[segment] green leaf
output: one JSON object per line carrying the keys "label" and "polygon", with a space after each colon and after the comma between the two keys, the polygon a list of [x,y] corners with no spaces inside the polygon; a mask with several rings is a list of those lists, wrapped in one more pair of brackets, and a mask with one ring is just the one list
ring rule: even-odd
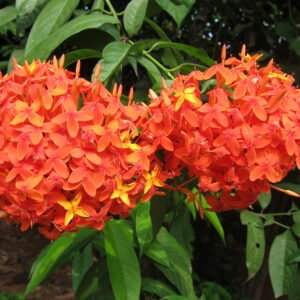
{"label": "green leaf", "polygon": [[0,27],[6,24],[15,19],[16,19],[17,15],[17,11],[15,7],[13,6],[7,6],[1,9],[0,10]]}
{"label": "green leaf", "polygon": [[293,253],[289,256],[288,264],[289,263],[300,263],[300,249],[298,249]]}
{"label": "green leaf", "polygon": [[163,249],[159,243],[155,240],[150,245],[145,251],[145,255],[149,257],[151,259],[158,264],[162,265],[160,266],[170,267],[170,265],[167,252]]}
{"label": "green leaf", "polygon": [[262,210],[266,209],[269,205],[271,201],[271,194],[269,193],[260,193],[258,197],[258,200],[260,205],[262,209]]}
{"label": "green leaf", "polygon": [[104,233],[105,239],[105,248],[110,279],[116,300],[136,300],[140,299],[141,279],[139,265],[133,246],[124,229],[121,223],[113,221],[109,221],[106,225]]}
{"label": "green leaf", "polygon": [[142,291],[152,294],[156,294],[157,296],[162,297],[169,295],[175,294],[176,292],[174,289],[167,284],[160,280],[158,280],[150,278],[143,278],[142,281]]}
{"label": "green leaf", "polygon": [[77,293],[76,292],[82,280],[87,272],[91,267],[93,264],[93,258],[92,245],[90,242],[82,251],[78,251],[73,258],[72,263],[72,282],[73,292]]}
{"label": "green leaf", "polygon": [[161,228],[163,224],[167,208],[168,201],[168,197],[162,197],[154,196],[150,202],[151,207],[150,210],[151,217],[152,221],[153,233],[153,237],[155,237]]}
{"label": "green leaf", "polygon": [[141,29],[146,13],[148,2],[148,0],[131,0],[127,6],[126,7],[124,14],[124,25],[125,29],[129,36],[132,36],[136,34]]}
{"label": "green leaf", "polygon": [[191,214],[187,207],[184,206],[182,210],[180,211],[180,215],[174,220],[170,229],[170,232],[180,244],[186,251],[189,258],[192,259],[193,255],[193,251],[192,242],[194,241],[195,237],[194,230],[193,226],[191,222]]}
{"label": "green leaf", "polygon": [[189,299],[196,299],[195,291],[194,290],[192,276],[191,277],[192,271],[191,262],[186,252],[182,247],[176,240],[165,228],[161,228],[155,239],[148,248],[145,253],[147,256],[149,250],[153,247],[158,250],[166,252],[167,255],[166,260],[168,261],[169,267],[165,262],[163,266],[160,262],[160,264],[156,264],[157,268],[161,271],[172,284],[179,290],[181,295],[189,297]]}
{"label": "green leaf", "polygon": [[32,13],[36,7],[40,5],[47,0],[16,0],[16,8],[18,12],[18,15],[23,15]]}
{"label": "green leaf", "polygon": [[120,66],[122,64],[129,52],[131,47],[130,45],[124,42],[117,41],[115,42],[109,43],[103,50],[103,61],[101,65],[101,70],[100,79],[103,81],[108,80]]}
{"label": "green leaf", "polygon": [[150,213],[150,202],[141,203],[143,202],[139,203],[135,209],[135,220],[136,232],[138,240],[140,247],[140,255],[141,255],[151,242],[153,238],[152,227],[152,223]]}
{"label": "green leaf", "polygon": [[271,246],[269,258],[269,269],[270,277],[275,297],[276,298],[289,293],[289,291],[293,286],[293,282],[297,274],[297,264],[287,264],[289,259],[297,249],[297,243],[294,238],[290,231],[285,231],[285,232],[277,236],[274,240]]}
{"label": "green leaf", "polygon": [[153,63],[148,59],[144,57],[139,57],[138,59],[137,57],[137,62],[146,69],[148,75],[153,85],[157,85],[160,86],[162,85],[162,75],[160,71],[156,66],[154,63]]}
{"label": "green leaf", "polygon": [[8,66],[9,61],[5,60],[7,61],[0,61],[0,70],[5,71],[6,71],[6,70]]}
{"label": "green leaf", "polygon": [[[95,14],[91,15],[86,15],[80,16],[63,25],[62,27],[54,32],[49,36],[45,39],[39,42],[35,47],[31,48],[31,51],[26,54],[26,59],[30,61],[34,59],[39,59],[43,60],[47,59],[54,50],[63,42],[68,38],[84,30],[94,28],[98,28],[104,24],[108,23],[115,24],[118,22],[114,17],[103,15],[98,15]],[[44,46],[47,45],[47,47]]]}
{"label": "green leaf", "polygon": [[155,50],[153,49],[158,49],[168,47],[172,49],[176,49],[181,51],[185,53],[190,56],[197,58],[199,61],[207,65],[208,66],[214,65],[214,61],[207,55],[206,51],[200,48],[196,48],[182,43],[176,43],[165,41],[155,43],[148,51],[149,52]]}
{"label": "green leaf", "polygon": [[[208,204],[204,196],[202,194],[201,196],[202,206],[204,209],[204,214],[205,216],[215,229],[225,244],[225,236],[224,232],[223,227],[217,214],[218,213],[208,210],[211,208]],[[198,195],[197,197],[199,197]]]}
{"label": "green leaf", "polygon": [[104,8],[104,0],[94,0],[91,10],[103,10]]}
{"label": "green leaf", "polygon": [[79,60],[83,60],[93,58],[100,58],[102,57],[102,53],[103,52],[92,49],[79,49],[70,52],[66,54],[65,59],[65,67],[66,67]]}
{"label": "green leaf", "polygon": [[18,64],[22,64],[24,60],[24,49],[14,49],[12,53],[11,54],[10,59],[9,57],[8,70],[7,68],[8,73],[12,71],[13,67],[13,59],[16,59],[18,63]]}
{"label": "green leaf", "polygon": [[173,18],[179,28],[180,28],[183,21],[190,11],[195,2],[195,0],[183,0],[181,4],[175,4],[170,0],[155,0],[157,4]]}
{"label": "green leaf", "polygon": [[39,44],[41,40],[43,40],[56,30],[60,28],[71,16],[73,12],[78,5],[80,0],[51,0],[44,8],[39,15],[34,23],[29,35],[28,38],[25,50],[25,55],[31,52],[34,47]]}
{"label": "green leaf", "polygon": [[40,254],[33,264],[30,275],[30,280],[26,288],[24,295],[26,297],[56,268],[61,265],[65,263],[75,252],[83,247],[95,237],[97,231],[84,228],[78,232],[74,233],[69,233],[63,236],[56,240],[51,244],[46,247]]}
{"label": "green leaf", "polygon": [[228,293],[226,289],[225,289],[221,286],[213,282],[205,282],[203,285],[203,294],[200,300],[204,297],[204,300],[232,300],[232,298],[230,294]]}
{"label": "green leaf", "polygon": [[248,271],[248,280],[254,277],[255,275],[260,269],[262,265],[265,253],[265,237],[264,232],[263,221],[260,217],[253,214],[247,211],[241,211],[241,220],[244,225],[247,225],[247,234],[246,257],[246,264]]}
{"label": "green leaf", "polygon": [[166,296],[161,299],[162,300],[188,300],[190,299],[184,296],[174,295],[168,295],[170,296]]}
{"label": "green leaf", "polygon": [[298,223],[296,223],[292,225],[292,230],[295,235],[300,238],[300,222]]}

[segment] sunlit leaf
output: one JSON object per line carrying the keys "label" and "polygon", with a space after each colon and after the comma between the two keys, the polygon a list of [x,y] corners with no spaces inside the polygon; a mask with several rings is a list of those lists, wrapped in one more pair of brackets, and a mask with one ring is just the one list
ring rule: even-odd
{"label": "sunlit leaf", "polygon": [[140,253],[141,255],[151,242],[153,238],[152,225],[151,217],[150,212],[150,202],[145,202],[147,203],[139,203],[135,209],[135,220],[136,232],[140,248]]}
{"label": "sunlit leaf", "polygon": [[106,225],[104,233],[105,239],[105,248],[110,279],[116,300],[136,300],[140,299],[141,279],[138,261],[131,242],[121,223],[113,221],[109,221]]}

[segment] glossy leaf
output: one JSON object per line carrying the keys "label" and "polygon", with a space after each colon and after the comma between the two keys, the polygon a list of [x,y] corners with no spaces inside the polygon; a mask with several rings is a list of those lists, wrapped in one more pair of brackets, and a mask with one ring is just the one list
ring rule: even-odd
{"label": "glossy leaf", "polygon": [[93,230],[83,228],[79,232],[66,234],[58,239],[48,246],[43,250],[35,261],[32,267],[30,275],[30,280],[26,288],[25,297],[27,297],[54,269],[68,261],[75,252],[83,247],[90,241],[94,238],[97,232]]}
{"label": "glossy leaf", "polygon": [[22,15],[29,14],[39,5],[48,0],[16,0],[16,8],[18,12],[18,15]]}
{"label": "glossy leaf", "polygon": [[[63,25],[60,29],[57,30],[45,39],[41,41],[26,54],[26,59],[30,61],[38,58],[42,60],[47,59],[54,50],[63,42],[68,38],[75,34],[87,29],[98,28],[104,24],[108,23],[112,24],[116,24],[118,21],[114,17],[103,15],[99,15],[94,14],[90,15],[86,15],[80,16]],[[47,45],[47,47],[44,46]]]}
{"label": "glossy leaf", "polygon": [[183,2],[179,5],[178,5],[172,2],[172,0],[155,0],[157,4],[173,18],[179,28],[181,27],[183,21],[190,11],[195,2],[195,0],[189,0],[181,1]]}
{"label": "glossy leaf", "polygon": [[242,211],[240,216],[242,224],[247,225],[247,233],[246,256],[246,264],[248,271],[248,280],[255,276],[255,275],[260,269],[262,265],[265,253],[265,240],[264,227],[263,220],[258,216],[251,213],[247,211]]}
{"label": "glossy leaf", "polygon": [[298,237],[300,238],[300,222],[298,223],[293,224],[292,229],[293,233]]}
{"label": "glossy leaf", "polygon": [[146,255],[148,250],[155,245],[156,249],[160,249],[166,252],[169,266],[164,265],[160,264],[156,264],[157,267],[166,277],[180,292],[181,295],[189,297],[189,299],[196,299],[195,291],[194,290],[192,276],[191,277],[192,271],[191,262],[186,252],[182,247],[176,240],[165,228],[161,228],[155,239],[152,243],[147,250]]}
{"label": "glossy leaf", "polygon": [[150,278],[143,278],[142,281],[142,291],[147,292],[151,294],[154,294],[160,297],[163,297],[168,295],[172,295],[176,293],[176,291],[171,287],[167,284],[160,280],[158,280]]}
{"label": "glossy leaf", "polygon": [[1,9],[0,10],[0,27],[6,24],[15,19],[16,19],[17,15],[17,11],[15,7],[13,6],[7,6]]}
{"label": "glossy leaf", "polygon": [[297,243],[294,238],[290,231],[285,231],[285,232],[277,236],[274,240],[271,246],[269,258],[269,269],[270,277],[274,293],[276,298],[289,293],[289,291],[293,286],[293,282],[296,277],[297,273],[297,264],[289,264],[287,263],[289,259],[297,249]]}
{"label": "glossy leaf", "polygon": [[79,60],[83,60],[93,58],[100,58],[102,57],[102,53],[103,52],[92,49],[79,49],[70,52],[66,54],[65,61],[65,67],[66,67],[71,64],[78,61]]}
{"label": "glossy leaf", "polygon": [[138,261],[131,242],[126,233],[121,223],[111,221],[106,224],[106,227],[104,232],[105,238],[105,248],[110,279],[112,287],[116,300],[136,300],[140,299],[141,279]]}
{"label": "glossy leaf", "polygon": [[100,78],[103,82],[104,81],[110,78],[110,77],[120,66],[121,65],[128,54],[130,50],[131,46],[129,44],[122,42],[116,41],[118,42],[113,42],[108,44],[103,50],[103,61],[101,64],[101,71]]}
{"label": "glossy leaf", "polygon": [[150,202],[142,203],[141,201],[135,209],[135,220],[136,232],[140,248],[140,253],[141,255],[151,242],[153,238],[152,225],[152,223],[150,213]]}
{"label": "glossy leaf", "polygon": [[129,36],[132,36],[136,34],[141,29],[146,13],[148,2],[148,0],[131,0],[127,6],[126,7],[124,14],[124,25],[125,29]]}
{"label": "glossy leaf", "polygon": [[179,50],[186,53],[188,55],[196,58],[201,62],[207,65],[208,66],[210,66],[214,64],[214,62],[207,54],[204,49],[199,48],[195,48],[195,47],[180,43],[176,43],[164,41],[163,41],[155,43],[151,48],[150,51],[157,49],[168,47],[170,48]]}
{"label": "glossy leaf", "polygon": [[225,244],[225,236],[224,232],[223,227],[217,214],[218,213],[208,210],[211,208],[208,204],[204,196],[202,194],[201,196],[202,206],[204,209],[204,214],[205,216],[215,229]]}
{"label": "glossy leaf", "polygon": [[33,25],[31,30],[29,34],[25,50],[25,55],[31,52],[34,47],[42,40],[43,40],[56,30],[60,28],[71,16],[73,12],[78,5],[80,0],[52,0],[48,2],[48,3],[41,12]]}

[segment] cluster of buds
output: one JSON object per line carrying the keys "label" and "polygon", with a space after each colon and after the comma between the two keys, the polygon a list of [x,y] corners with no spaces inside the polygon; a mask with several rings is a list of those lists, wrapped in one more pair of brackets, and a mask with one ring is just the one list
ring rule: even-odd
{"label": "cluster of buds", "polygon": [[[134,141],[138,135],[138,125],[147,122],[148,106],[132,104],[132,91],[129,96],[129,105],[124,106],[121,102],[122,86],[114,88],[111,93],[97,79],[92,83],[79,77],[79,63],[75,73],[63,70],[63,58],[58,62],[55,58],[53,63],[34,62],[30,65],[19,66],[15,64],[14,71],[0,79],[0,113],[1,117],[0,136],[0,207],[7,215],[7,219],[19,222],[23,231],[38,223],[40,232],[52,239],[64,231],[71,231],[80,226],[87,226],[101,230],[108,219],[115,215],[126,217],[139,201],[146,201],[156,192],[157,188],[163,186],[164,176],[160,169],[160,163],[156,158],[151,145],[147,145],[144,150]],[[99,68],[95,73],[95,79],[99,74]]]}
{"label": "cluster of buds", "polygon": [[[151,90],[149,94],[151,101],[149,108],[151,116],[147,124],[143,127],[142,138],[145,144],[153,142],[156,151],[163,150],[164,170],[179,176],[183,169],[187,169],[190,177],[198,181],[199,190],[205,194],[213,210],[243,209],[254,203],[261,192],[269,192],[270,184],[281,180],[296,165],[300,168],[300,90],[293,86],[293,77],[282,72],[271,61],[264,67],[260,68],[256,62],[260,55],[250,56],[243,47],[239,59],[234,57],[226,58],[226,47],[222,49],[222,62],[213,66],[203,72],[196,70],[185,76],[179,74],[170,88],[165,86],[159,96]],[[180,189],[188,194],[191,200],[196,199],[188,190]]]}
{"label": "cluster of buds", "polygon": [[[63,59],[49,63],[34,62],[20,66],[15,63],[14,71],[0,78],[0,216],[5,216],[9,220],[19,222],[23,231],[38,223],[40,232],[51,239],[56,238],[61,232],[75,230],[80,226],[87,226],[101,230],[107,220],[116,215],[126,217],[139,201],[149,201],[154,194],[163,194],[162,189],[177,189],[187,194],[191,201],[196,200],[195,194],[186,189],[185,183],[197,180],[200,193],[204,193],[213,210],[243,209],[254,203],[261,192],[269,192],[270,184],[279,181],[296,166],[300,167],[300,90],[294,86],[292,76],[282,73],[271,60],[267,66],[260,68],[257,63],[258,56],[249,56],[243,48],[239,59],[234,57],[227,58],[223,47],[222,61],[203,72],[196,70],[187,75],[178,75],[170,88],[165,85],[159,95],[149,90],[150,105],[134,103],[132,90],[128,97],[128,106],[121,103],[122,86],[115,86],[111,93],[98,80],[100,69],[96,70],[93,83],[79,77],[80,63],[74,73],[63,69]],[[176,183],[187,171],[189,179],[175,187],[165,181],[176,178]]]}

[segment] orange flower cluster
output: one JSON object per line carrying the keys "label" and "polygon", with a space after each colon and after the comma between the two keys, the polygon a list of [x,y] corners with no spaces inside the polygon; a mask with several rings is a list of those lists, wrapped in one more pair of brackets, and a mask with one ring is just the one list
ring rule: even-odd
{"label": "orange flower cluster", "polygon": [[16,64],[12,73],[1,78],[0,83],[0,187],[0,208],[7,213],[7,218],[21,223],[21,229],[25,230],[34,224],[40,224],[40,232],[52,239],[58,236],[63,231],[71,231],[80,226],[88,226],[99,229],[103,228],[105,222],[114,215],[127,216],[138,201],[147,201],[156,191],[156,187],[162,187],[164,179],[150,144],[143,149],[134,142],[138,134],[138,125],[147,121],[147,106],[132,104],[125,106],[120,101],[122,87],[117,88],[111,93],[99,82],[89,82],[79,77],[79,64],[75,73],[63,70],[63,59],[59,63],[54,59],[53,64],[37,62],[22,67]]}
{"label": "orange flower cluster", "polygon": [[[204,72],[198,71],[192,72],[186,76],[178,75],[170,88],[165,87],[159,96],[150,90],[151,103],[149,107],[151,116],[148,123],[144,126],[141,138],[146,144],[153,143],[156,151],[163,150],[164,171],[172,172],[177,176],[181,175],[183,169],[187,169],[190,177],[197,179],[200,191],[204,192],[210,205],[215,210],[244,209],[257,200],[257,196],[262,192],[269,192],[269,182],[279,182],[296,164],[300,168],[300,90],[293,86],[293,78],[279,70],[271,60],[266,67],[260,68],[257,64],[258,55],[252,57],[245,53],[244,46],[239,59],[232,57],[226,59],[226,48],[223,48],[222,62],[211,67]],[[193,196],[190,192],[186,192],[193,201]]]}
{"label": "orange flower cluster", "polygon": [[[151,101],[149,105],[134,103],[132,91],[129,96],[128,106],[121,103],[122,87],[116,86],[111,93],[97,80],[91,82],[79,77],[79,63],[74,73],[63,69],[63,59],[59,62],[55,59],[50,63],[35,62],[21,66],[16,64],[12,73],[0,78],[0,214],[10,220],[20,222],[22,231],[38,223],[40,232],[53,240],[62,232],[75,230],[79,225],[102,229],[106,221],[116,215],[126,217],[139,201],[147,201],[155,194],[161,194],[160,188],[176,189],[186,193],[192,201],[195,195],[184,187],[185,182],[173,187],[165,182],[175,177],[182,178],[183,171],[187,171],[190,179],[198,181],[199,190],[204,193],[213,210],[242,209],[256,201],[259,193],[269,191],[270,182],[278,182],[296,165],[300,168],[300,92],[293,84],[293,78],[279,70],[272,61],[266,67],[260,68],[257,64],[258,56],[247,55],[243,47],[240,59],[233,57],[227,58],[223,47],[222,62],[211,67],[204,72],[194,71],[187,75],[178,75],[170,88],[165,85],[159,96],[150,90],[149,97]],[[95,79],[100,74],[97,68]]]}

